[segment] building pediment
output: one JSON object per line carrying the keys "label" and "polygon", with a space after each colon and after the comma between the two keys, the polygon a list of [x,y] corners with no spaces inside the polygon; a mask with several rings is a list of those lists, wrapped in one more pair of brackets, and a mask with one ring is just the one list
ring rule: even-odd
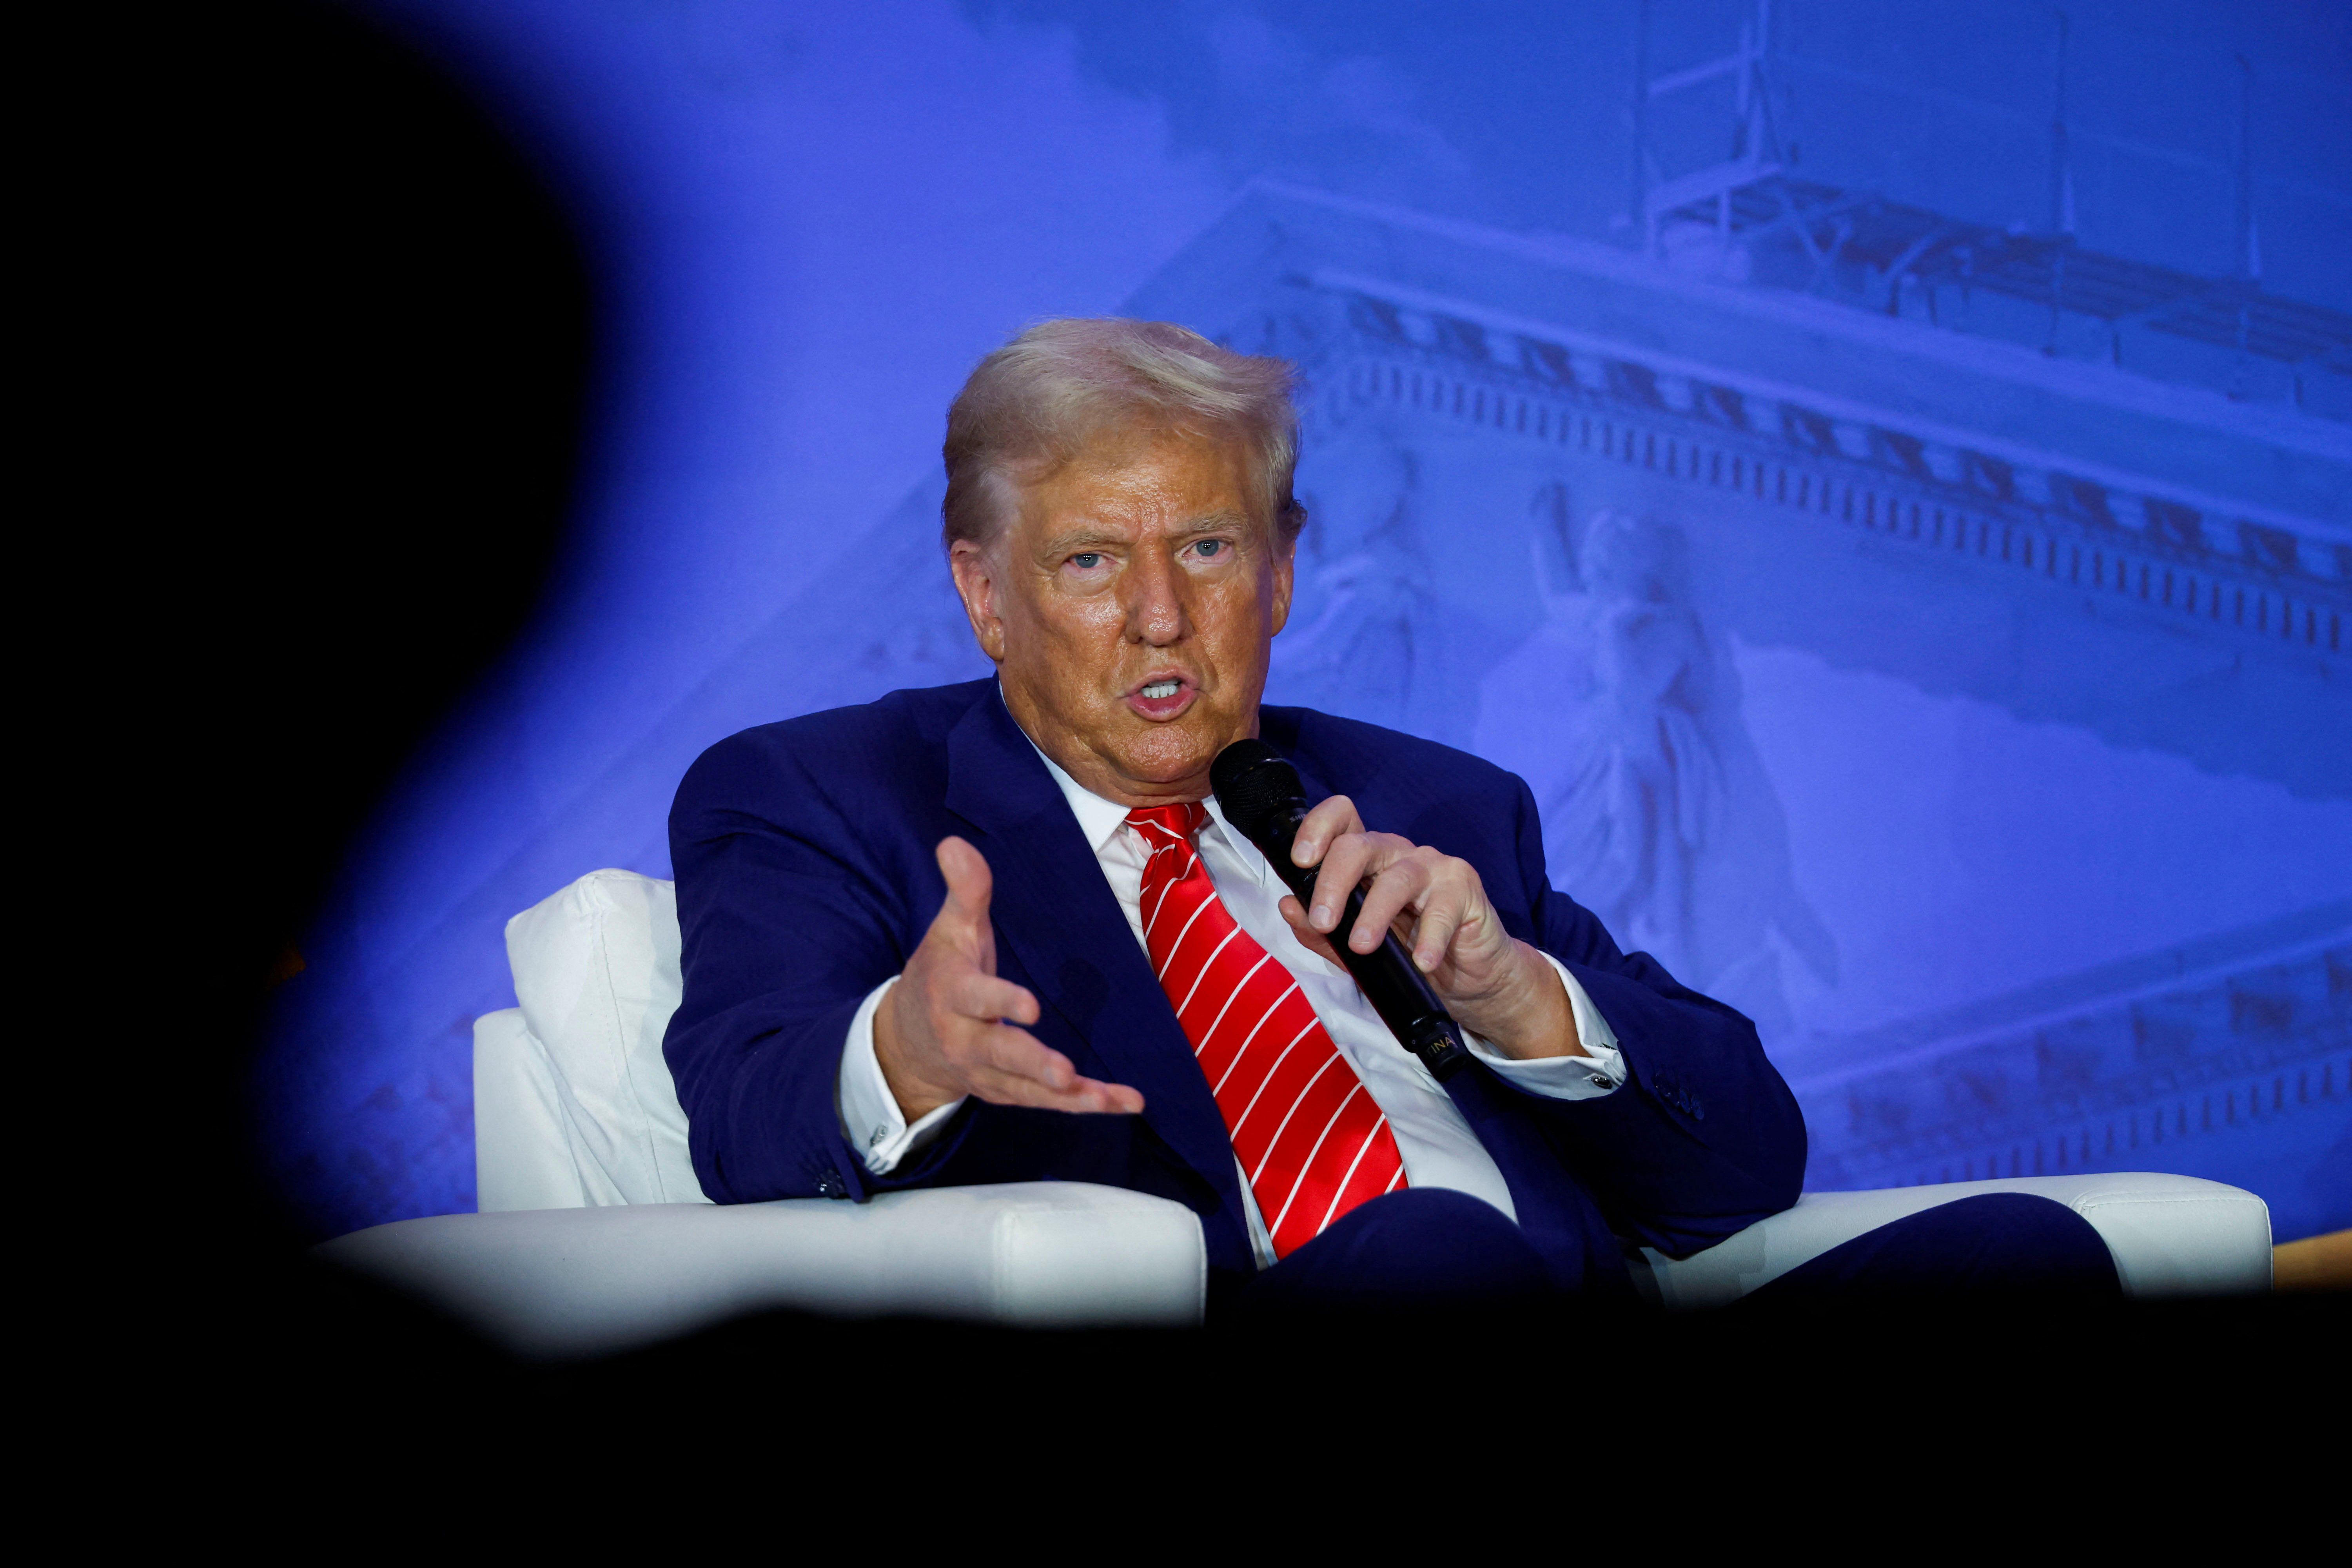
{"label": "building pediment", "polygon": [[[1429,431],[1474,432],[1500,457],[1544,447],[1570,480],[1615,466],[1641,470],[1659,505],[1695,508],[1769,539],[1781,563],[1769,604],[1727,589],[1716,614],[1743,634],[2000,702],[2025,717],[2083,723],[2120,742],[2172,749],[2210,770],[2273,778],[2305,795],[2352,795],[2352,703],[2343,686],[2352,610],[2352,426],[1766,289],[1691,279],[1651,258],[1570,239],[1530,239],[1277,185],[1255,185],[1129,302],[1132,313],[1176,318],[1300,361],[1323,416],[1381,406]],[[1851,628],[1856,602],[1899,605],[1922,595],[1983,605],[2017,658],[1955,660],[1937,639]],[[2313,721],[2345,742],[2314,745]]]}

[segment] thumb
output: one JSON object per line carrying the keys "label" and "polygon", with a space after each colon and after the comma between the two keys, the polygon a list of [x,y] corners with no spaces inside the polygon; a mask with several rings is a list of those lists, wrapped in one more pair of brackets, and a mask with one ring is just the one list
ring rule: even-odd
{"label": "thumb", "polygon": [[950,925],[960,935],[988,931],[992,875],[983,855],[961,837],[950,836],[941,840],[936,850],[936,858],[947,885],[947,896],[934,925]]}

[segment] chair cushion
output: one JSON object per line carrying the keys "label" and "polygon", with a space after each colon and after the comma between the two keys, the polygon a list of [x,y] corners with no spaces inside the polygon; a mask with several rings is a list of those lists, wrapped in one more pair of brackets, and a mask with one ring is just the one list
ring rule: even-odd
{"label": "chair cushion", "polygon": [[[582,1202],[587,1205],[707,1202],[690,1166],[687,1121],[662,1052],[663,1033],[683,994],[674,884],[623,870],[606,869],[589,873],[509,921],[505,936],[522,1021],[530,1038],[542,1047],[551,1081],[541,1092],[552,1098],[579,1173]],[[502,1127],[478,1123],[478,1143],[545,1136],[532,1125]]]}

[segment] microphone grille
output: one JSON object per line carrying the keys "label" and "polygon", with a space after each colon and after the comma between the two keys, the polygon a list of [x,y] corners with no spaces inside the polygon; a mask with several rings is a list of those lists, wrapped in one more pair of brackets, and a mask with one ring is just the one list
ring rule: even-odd
{"label": "microphone grille", "polygon": [[1304,787],[1295,768],[1263,740],[1248,739],[1231,743],[1213,761],[1211,783],[1224,816],[1245,837],[1255,839],[1263,826],[1283,807],[1304,804]]}

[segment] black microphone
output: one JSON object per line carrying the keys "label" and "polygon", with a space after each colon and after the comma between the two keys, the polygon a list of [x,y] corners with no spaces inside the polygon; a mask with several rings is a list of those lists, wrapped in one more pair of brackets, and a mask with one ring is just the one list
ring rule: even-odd
{"label": "black microphone", "polygon": [[[1443,1081],[1470,1059],[1462,1033],[1392,931],[1369,954],[1350,950],[1347,940],[1364,905],[1360,888],[1349,890],[1343,910],[1328,940],[1375,1010],[1402,1044]],[[1291,854],[1297,829],[1309,810],[1300,778],[1294,766],[1263,741],[1252,739],[1228,744],[1212,763],[1212,784],[1225,820],[1256,846],[1306,907],[1311,909],[1317,869],[1295,866]]]}

